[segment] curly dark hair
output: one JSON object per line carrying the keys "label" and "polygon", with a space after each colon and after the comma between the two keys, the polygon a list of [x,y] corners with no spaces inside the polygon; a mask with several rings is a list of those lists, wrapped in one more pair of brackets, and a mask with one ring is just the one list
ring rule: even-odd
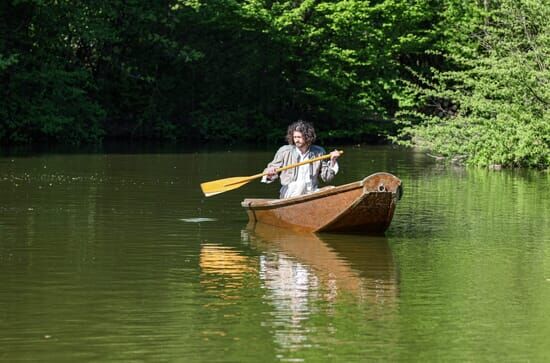
{"label": "curly dark hair", "polygon": [[294,145],[293,136],[294,131],[297,131],[303,134],[304,140],[306,144],[310,145],[314,143],[316,139],[316,135],[314,127],[311,123],[302,120],[298,120],[290,125],[287,130],[286,139],[289,145]]}

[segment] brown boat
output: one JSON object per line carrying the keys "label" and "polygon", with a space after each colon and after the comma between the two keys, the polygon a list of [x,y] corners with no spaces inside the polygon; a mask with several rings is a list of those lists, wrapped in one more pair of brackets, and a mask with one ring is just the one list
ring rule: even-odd
{"label": "brown boat", "polygon": [[314,193],[286,199],[245,199],[241,204],[247,211],[250,222],[259,222],[280,227],[301,231],[322,232],[343,232],[377,234],[385,232],[392,220],[396,205],[402,194],[401,180],[391,174],[380,172],[371,175],[359,181],[336,187],[326,187]]}

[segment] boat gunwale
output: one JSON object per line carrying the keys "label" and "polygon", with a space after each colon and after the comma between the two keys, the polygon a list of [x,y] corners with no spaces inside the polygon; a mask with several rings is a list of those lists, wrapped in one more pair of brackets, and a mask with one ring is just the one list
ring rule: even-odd
{"label": "boat gunwale", "polygon": [[291,198],[283,199],[246,199],[241,203],[242,207],[253,209],[264,209],[277,208],[283,206],[288,206],[301,203],[308,202],[315,199],[323,198],[338,194],[352,190],[361,188],[364,186],[364,182],[368,177],[361,180],[339,186],[335,186],[324,190],[322,189],[316,192]]}

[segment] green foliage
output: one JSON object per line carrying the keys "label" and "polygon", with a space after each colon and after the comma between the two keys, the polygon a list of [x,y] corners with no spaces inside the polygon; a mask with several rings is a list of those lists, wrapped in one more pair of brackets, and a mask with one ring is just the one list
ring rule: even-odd
{"label": "green foliage", "polygon": [[10,55],[6,57],[1,54],[0,55],[0,72],[1,72],[5,70],[12,65],[17,63],[17,55],[13,54]]}
{"label": "green foliage", "polygon": [[543,168],[550,166],[550,115],[549,111],[550,97],[550,30],[546,23],[550,15],[550,7],[540,2],[528,0],[503,0],[498,2],[472,35],[477,34],[479,47],[470,53],[448,54],[452,63],[458,65],[459,69],[433,72],[433,77],[429,80],[417,74],[420,84],[408,82],[408,94],[402,98],[402,110],[399,115],[404,127],[400,136],[402,143],[427,149],[442,156],[480,166],[499,165],[514,167],[522,166]]}
{"label": "green foliage", "polygon": [[[9,104],[14,116],[7,130],[15,141],[28,141],[28,138],[44,138],[72,143],[87,142],[97,142],[102,136],[100,124],[104,114],[100,107],[88,97],[86,89],[87,87],[88,75],[81,71],[67,72],[54,68],[49,70],[45,64],[44,69],[13,76],[11,84],[15,87],[21,87],[26,96],[13,103]],[[17,92],[17,88],[13,88],[9,91]]]}
{"label": "green foliage", "polygon": [[321,132],[331,132],[356,138],[372,128],[369,120],[389,119],[397,107],[391,96],[397,92],[403,60],[414,63],[436,35],[431,28],[438,11],[428,0],[340,1],[266,1],[176,0],[159,2],[131,1],[51,1],[11,0],[0,4],[0,33],[0,76],[10,87],[2,102],[0,141],[18,142],[52,138],[64,142],[85,142],[97,140],[102,137],[164,138],[197,141],[197,134],[203,140],[267,140],[296,118],[305,118],[315,122]]}
{"label": "green foliage", "polygon": [[[28,142],[36,140],[54,140],[67,143],[98,142],[103,134],[101,123],[105,115],[104,111],[92,97],[95,86],[90,72],[66,60],[71,57],[66,46],[71,43],[69,18],[71,13],[64,2],[55,7],[45,1],[13,1],[0,4],[0,14],[3,21],[3,40],[0,44],[0,52],[12,55],[0,61],[0,78],[5,86],[0,91],[3,97],[0,98],[0,140],[8,139],[13,142]],[[51,37],[57,31],[59,36]]]}
{"label": "green foliage", "polygon": [[119,0],[8,0],[0,3],[0,80],[4,86],[0,91],[0,142],[31,142],[50,139],[61,143],[99,142],[103,138],[165,139],[193,142],[279,141],[288,123],[300,117],[314,122],[323,140],[360,142],[393,133],[395,112],[404,123],[400,142],[424,147],[442,155],[464,159],[473,164],[548,165],[548,28],[545,24],[550,6],[531,0],[486,0],[481,7],[479,0],[332,0],[328,1],[310,0],[169,0],[165,1]]}
{"label": "green foliage", "polygon": [[434,15],[426,1],[415,1],[413,6],[407,1],[396,1],[388,0],[373,4],[363,1],[330,1],[277,2],[270,7],[272,28],[289,43],[285,80],[292,88],[295,103],[300,107],[295,113],[311,114],[330,128],[353,130],[360,127],[369,119],[381,119],[390,117],[395,107],[391,100],[391,95],[396,92],[402,58],[415,58],[415,53],[434,36],[422,23],[430,20]]}

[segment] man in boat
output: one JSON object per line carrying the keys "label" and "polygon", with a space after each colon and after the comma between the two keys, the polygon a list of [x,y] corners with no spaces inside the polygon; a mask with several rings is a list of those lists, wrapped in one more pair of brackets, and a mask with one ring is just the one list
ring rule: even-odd
{"label": "man in boat", "polygon": [[262,178],[262,182],[266,183],[270,183],[279,178],[282,186],[280,190],[280,198],[287,198],[301,195],[313,192],[318,189],[318,181],[319,177],[325,182],[331,181],[337,173],[339,168],[337,161],[340,154],[337,150],[330,153],[331,156],[329,160],[318,161],[282,171],[279,176],[276,170],[282,167],[315,158],[326,154],[325,150],[321,147],[313,144],[316,138],[316,134],[313,126],[311,123],[300,120],[293,123],[288,127],[286,138],[288,145],[282,146],[276,153],[273,160],[269,163],[263,173],[268,173]]}

